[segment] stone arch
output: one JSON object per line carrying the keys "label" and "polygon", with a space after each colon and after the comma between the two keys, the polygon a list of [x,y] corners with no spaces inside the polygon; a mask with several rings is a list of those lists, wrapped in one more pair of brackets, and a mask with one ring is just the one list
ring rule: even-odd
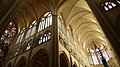
{"label": "stone arch", "polygon": [[68,58],[65,52],[62,52],[60,55],[60,67],[69,67],[70,65],[70,63]]}
{"label": "stone arch", "polygon": [[77,64],[75,63],[71,66],[73,67],[77,67]]}
{"label": "stone arch", "polygon": [[17,63],[15,66],[16,67],[26,67],[27,65],[27,59],[24,57],[22,57]]}
{"label": "stone arch", "polygon": [[47,50],[42,49],[38,51],[32,58],[31,62],[30,63],[30,67],[49,67],[49,59],[48,55]]}
{"label": "stone arch", "polygon": [[12,67],[12,64],[10,63],[6,66],[8,67]]}

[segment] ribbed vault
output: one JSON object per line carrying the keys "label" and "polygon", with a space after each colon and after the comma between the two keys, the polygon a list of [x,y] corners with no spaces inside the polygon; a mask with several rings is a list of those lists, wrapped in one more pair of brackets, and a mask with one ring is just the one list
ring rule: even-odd
{"label": "ribbed vault", "polygon": [[93,40],[97,46],[100,46],[102,43],[102,45],[106,45],[104,41],[104,37],[103,32],[102,32],[98,22],[92,12],[85,0],[76,0],[72,1],[74,0],[70,0],[66,2],[61,6],[60,10],[59,8],[59,13],[63,18],[65,22],[66,27],[67,26],[70,26],[72,29],[73,36],[78,37],[80,42],[82,42],[83,47],[86,49],[93,48],[94,45]]}
{"label": "ribbed vault", "polygon": [[[15,18],[13,19],[15,23],[16,22],[18,25],[19,29],[26,28],[28,27],[30,23],[32,23],[35,19],[38,23],[40,19],[41,21],[41,16],[43,16],[46,12],[51,11],[53,11],[53,9],[56,9],[56,11],[66,0],[25,0],[20,8],[17,12]],[[54,7],[57,7],[57,9],[56,8]]]}
{"label": "ribbed vault", "polygon": [[41,19],[40,17],[44,15],[47,11],[58,10],[58,14],[60,14],[62,16],[63,20],[65,23],[66,27],[69,26],[72,28],[72,32],[75,37],[78,37],[80,42],[82,42],[83,46],[86,50],[86,48],[91,48],[93,46],[92,42],[94,41],[96,45],[103,44],[105,45],[103,33],[102,32],[98,22],[97,21],[91,10],[85,0],[25,0],[24,2],[16,14],[15,19],[14,17],[14,21],[18,23],[18,25],[19,29],[26,28],[28,27],[31,22],[32,24],[32,21],[36,20],[38,23]]}

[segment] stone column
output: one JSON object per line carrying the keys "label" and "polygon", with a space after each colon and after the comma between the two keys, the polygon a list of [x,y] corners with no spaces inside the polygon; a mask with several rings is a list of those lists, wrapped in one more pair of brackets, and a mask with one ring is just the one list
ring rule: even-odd
{"label": "stone column", "polygon": [[52,36],[51,40],[52,38],[51,48],[51,52],[50,56],[51,54],[50,59],[50,67],[59,67],[60,66],[59,63],[60,63],[59,60],[59,52],[58,39],[58,28],[57,15],[53,14],[52,15]]}
{"label": "stone column", "polygon": [[[116,56],[118,59],[119,60],[120,60],[120,52],[119,54],[120,50],[120,48],[119,50],[120,46],[119,43],[120,45],[120,40],[115,32],[115,31],[110,23],[110,22],[105,15],[105,14],[101,8],[103,6],[98,5],[96,1],[94,0],[86,0],[86,1],[90,7],[94,14],[100,25],[104,32],[104,33],[109,41],[111,45],[115,51],[116,52]],[[119,65],[120,65],[120,63],[116,63]],[[118,61],[118,62],[119,62],[120,61]]]}

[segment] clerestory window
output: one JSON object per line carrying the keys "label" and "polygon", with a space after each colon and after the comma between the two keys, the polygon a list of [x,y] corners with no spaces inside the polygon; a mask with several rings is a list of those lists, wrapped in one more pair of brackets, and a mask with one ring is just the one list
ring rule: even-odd
{"label": "clerestory window", "polygon": [[41,20],[39,24],[38,32],[39,32],[47,28],[52,25],[52,16],[51,12],[46,12],[48,13],[45,13]]}
{"label": "clerestory window", "polygon": [[27,38],[35,34],[36,30],[36,26],[37,24],[36,20],[34,20],[31,25],[30,25],[28,30],[27,31],[26,37],[24,38]]}
{"label": "clerestory window", "polygon": [[16,44],[21,42],[24,35],[25,29],[24,27],[20,32],[17,38]]}
{"label": "clerestory window", "polygon": [[110,60],[111,56],[108,54],[110,54],[106,48],[96,48],[94,49],[90,48],[88,53],[89,57],[89,60],[90,64],[95,64],[93,65],[102,64],[102,59],[105,58],[106,62]]}

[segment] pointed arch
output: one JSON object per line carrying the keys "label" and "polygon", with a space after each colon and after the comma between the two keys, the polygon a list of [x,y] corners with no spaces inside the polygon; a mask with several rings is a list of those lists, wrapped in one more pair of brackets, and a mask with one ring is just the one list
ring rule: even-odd
{"label": "pointed arch", "polygon": [[26,67],[27,65],[27,59],[24,57],[22,57],[17,63],[15,66],[16,67]]}
{"label": "pointed arch", "polygon": [[42,49],[38,51],[32,58],[30,62],[30,67],[49,67],[49,59],[47,51],[48,50]]}
{"label": "pointed arch", "polygon": [[65,52],[62,52],[60,55],[60,67],[69,67],[70,65],[69,66],[70,63],[68,57]]}
{"label": "pointed arch", "polygon": [[10,63],[6,66],[8,67],[12,67],[12,63]]}

